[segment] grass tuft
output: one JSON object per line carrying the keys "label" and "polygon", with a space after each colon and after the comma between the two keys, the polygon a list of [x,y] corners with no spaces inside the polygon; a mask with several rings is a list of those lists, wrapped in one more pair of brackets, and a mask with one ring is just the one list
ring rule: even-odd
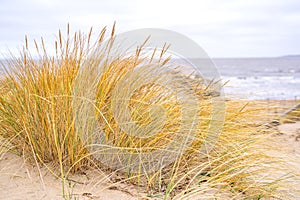
{"label": "grass tuft", "polygon": [[[41,44],[35,43],[39,57],[33,58],[28,47],[27,37],[20,58],[14,57],[2,64],[5,70],[0,79],[0,129],[1,137],[9,139],[16,151],[35,162],[48,166],[49,162],[58,168],[60,173],[51,172],[62,178],[63,184],[69,174],[84,170],[96,162],[100,166],[119,172],[126,183],[137,184],[150,195],[162,194],[162,198],[188,199],[192,196],[215,197],[222,196],[222,199],[244,198],[253,199],[269,198],[274,196],[278,183],[277,179],[265,179],[270,172],[271,163],[279,161],[264,153],[264,147],[259,145],[265,128],[262,124],[261,113],[265,112],[264,106],[254,106],[254,102],[226,101],[226,114],[222,132],[210,153],[198,154],[203,144],[211,123],[212,103],[214,97],[206,95],[210,88],[202,85],[201,80],[191,79],[186,75],[178,73],[178,81],[189,80],[189,86],[196,100],[197,106],[192,101],[183,106],[176,92],[170,88],[155,84],[157,82],[169,84],[162,76],[156,76],[151,67],[155,66],[163,71],[164,67],[172,64],[166,55],[167,47],[150,55],[143,52],[143,46],[139,47],[136,52],[126,56],[121,53],[111,58],[110,48],[114,44],[114,27],[106,43],[104,43],[106,28],[103,29],[94,43],[92,43],[92,30],[86,35],[78,32],[71,36],[68,28],[66,37],[59,31],[58,41],[54,42],[56,55],[48,55],[42,39]],[[146,170],[148,164],[138,155],[145,155],[155,151],[161,152],[170,144],[168,155],[173,155],[172,160],[160,168],[150,172]],[[194,132],[193,141],[183,155],[174,153],[177,137]],[[199,119],[199,124],[181,128],[182,124],[192,122]],[[101,142],[116,147],[115,152],[94,141]],[[131,157],[122,160],[121,152],[127,152]],[[154,59],[154,54],[158,54],[158,59]],[[190,110],[184,114],[183,108]],[[119,169],[120,163],[125,168]],[[145,83],[148,77],[150,81]]]}

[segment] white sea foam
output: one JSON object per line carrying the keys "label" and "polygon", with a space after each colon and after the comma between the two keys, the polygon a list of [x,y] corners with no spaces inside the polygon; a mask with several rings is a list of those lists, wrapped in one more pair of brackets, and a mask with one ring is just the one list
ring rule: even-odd
{"label": "white sea foam", "polygon": [[214,60],[221,74],[223,81],[229,81],[225,88],[225,92],[228,96],[235,95],[250,99],[300,99],[300,58],[287,58],[283,57],[281,58],[249,58],[243,59],[239,58],[223,59],[218,59]]}

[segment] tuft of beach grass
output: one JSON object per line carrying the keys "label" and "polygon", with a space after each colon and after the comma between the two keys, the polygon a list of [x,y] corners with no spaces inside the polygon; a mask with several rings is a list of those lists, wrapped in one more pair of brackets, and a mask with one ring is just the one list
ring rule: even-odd
{"label": "tuft of beach grass", "polygon": [[[241,199],[258,199],[276,197],[276,189],[280,183],[279,178],[265,179],[272,171],[272,163],[280,163],[280,161],[266,154],[266,147],[259,144],[264,137],[265,128],[262,124],[261,114],[265,111],[265,105],[254,106],[243,101],[226,101],[226,114],[222,132],[212,150],[199,156],[199,150],[203,144],[211,122],[212,102],[213,97],[202,95],[207,92],[207,88],[199,87],[200,82],[191,81],[191,87],[197,97],[199,109],[198,113],[200,122],[195,129],[194,140],[184,153],[167,165],[157,170],[150,172],[143,170],[143,160],[136,164],[141,167],[138,172],[131,172],[129,168],[117,169],[96,159],[101,152],[97,151],[90,151],[92,146],[100,145],[91,143],[95,133],[93,124],[89,124],[88,116],[81,113],[82,102],[92,105],[94,113],[104,138],[119,149],[136,155],[140,152],[146,153],[163,148],[174,139],[174,135],[180,128],[182,111],[180,103],[176,99],[173,93],[166,89],[153,84],[146,84],[136,90],[128,101],[124,101],[130,109],[131,120],[145,128],[146,132],[152,133],[163,119],[164,125],[157,134],[150,137],[140,138],[134,135],[137,130],[128,125],[126,130],[132,133],[131,136],[121,128],[120,122],[127,119],[122,109],[117,111],[124,106],[116,102],[115,98],[121,99],[125,97],[126,87],[123,91],[117,88],[121,81],[141,65],[152,64],[163,67],[169,63],[169,58],[163,56],[167,50],[166,46],[159,54],[159,59],[153,59],[154,52],[150,56],[143,52],[142,44],[136,51],[129,55],[120,54],[108,59],[114,36],[114,27],[108,37],[108,43],[104,43],[106,28],[104,28],[96,39],[92,40],[92,30],[86,35],[80,32],[70,35],[69,26],[65,38],[59,30],[58,39],[54,44],[56,52],[54,56],[48,54],[43,41],[35,43],[39,57],[32,57],[26,38],[24,48],[19,57],[13,57],[5,63],[3,75],[0,80],[0,131],[1,137],[6,138],[18,153],[23,155],[33,163],[37,163],[46,166],[56,166],[55,170],[48,167],[55,176],[60,177],[64,185],[69,174],[83,171],[87,168],[96,165],[109,173],[118,172],[123,182],[136,185],[151,196],[159,196],[163,199],[187,199],[192,196],[202,198]],[[95,77],[91,74],[80,74],[83,66],[96,67],[101,66],[101,77]],[[96,89],[96,97],[89,96],[89,91],[84,90],[85,84],[95,84]],[[160,109],[152,109],[154,104],[164,108],[166,118],[161,118],[162,113]],[[109,157],[113,160],[119,158],[119,154],[101,155]],[[78,127],[78,120],[84,122],[82,126]],[[151,125],[153,119],[159,120]],[[76,88],[79,84],[82,88]]]}

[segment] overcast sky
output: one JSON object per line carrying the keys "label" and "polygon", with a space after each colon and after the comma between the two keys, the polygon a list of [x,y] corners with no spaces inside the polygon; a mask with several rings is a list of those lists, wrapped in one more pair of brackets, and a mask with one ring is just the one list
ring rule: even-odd
{"label": "overcast sky", "polygon": [[173,30],[186,35],[195,41],[212,57],[253,57],[276,56],[291,54],[300,54],[300,0],[294,0],[205,0],[146,0],[75,0],[0,0],[0,57],[7,54],[8,50],[14,53],[24,45],[24,35],[28,36],[29,40],[38,39],[42,36],[49,41],[53,41],[58,29],[64,29],[69,22],[72,30],[80,30],[87,32],[92,25],[96,31],[107,25],[111,27],[115,20],[117,24],[117,33],[140,28],[161,28]]}

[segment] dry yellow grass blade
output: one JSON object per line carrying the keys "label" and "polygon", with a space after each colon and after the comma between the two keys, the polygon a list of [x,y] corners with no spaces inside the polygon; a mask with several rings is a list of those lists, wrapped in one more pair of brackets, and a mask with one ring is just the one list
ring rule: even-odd
{"label": "dry yellow grass blade", "polygon": [[[252,199],[268,198],[274,195],[278,183],[277,179],[267,181],[258,179],[259,175],[269,173],[270,162],[278,162],[264,153],[264,148],[258,145],[263,131],[262,124],[266,119],[260,116],[264,111],[264,105],[249,105],[242,101],[226,101],[226,117],[222,133],[211,152],[207,153],[199,152],[208,133],[212,110],[212,98],[217,98],[207,95],[210,87],[203,87],[201,80],[193,79],[183,74],[177,74],[179,81],[187,80],[195,101],[186,101],[184,105],[177,96],[172,87],[162,87],[163,84],[172,84],[159,76],[155,76],[151,67],[163,69],[165,65],[171,64],[168,57],[164,57],[168,47],[162,50],[158,60],[153,58],[156,51],[148,56],[143,51],[143,45],[129,56],[123,56],[122,52],[111,59],[110,50],[114,37],[114,27],[107,43],[103,43],[106,30],[104,27],[95,43],[91,43],[92,31],[87,35],[76,33],[71,37],[69,30],[65,39],[59,31],[59,41],[55,42],[56,56],[48,56],[43,41],[41,46],[35,44],[40,56],[34,60],[30,55],[27,38],[22,58],[13,58],[4,64],[6,71],[1,79],[0,98],[0,132],[2,137],[7,138],[18,152],[39,163],[54,163],[59,169],[63,181],[70,172],[76,172],[90,166],[98,157],[98,163],[116,171],[121,171],[125,181],[137,184],[150,193],[162,193],[164,199],[174,197],[184,199],[189,195],[204,195],[219,196],[226,193],[223,197],[229,199],[237,197]],[[167,153],[172,156],[172,161],[158,169],[150,172],[146,170],[148,163],[144,160],[121,160],[120,152],[125,152],[133,158],[153,152],[163,152],[168,144],[172,147]],[[176,138],[193,133],[193,140],[183,154],[177,154],[172,151],[177,144]],[[123,168],[119,170],[114,162],[123,164]],[[181,127],[198,119],[199,123]],[[138,168],[138,172],[131,171],[133,165]],[[137,78],[138,74],[150,76]],[[95,95],[89,88],[96,89]],[[111,161],[110,166],[104,159]],[[190,94],[181,92],[181,96]],[[125,122],[134,122],[134,126]],[[148,78],[153,81],[144,82]],[[98,144],[105,140],[106,144]],[[128,165],[124,165],[124,161],[128,161]],[[116,150],[111,151],[113,145]]]}

